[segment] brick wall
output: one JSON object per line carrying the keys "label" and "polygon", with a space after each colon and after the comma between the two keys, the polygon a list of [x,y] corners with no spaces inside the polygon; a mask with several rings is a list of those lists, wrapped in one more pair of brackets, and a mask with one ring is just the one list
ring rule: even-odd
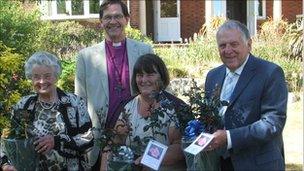
{"label": "brick wall", "polygon": [[[290,22],[294,22],[296,19],[296,15],[302,14],[302,12],[303,4],[301,0],[282,0],[282,19],[287,19],[289,23]],[[261,24],[266,21],[267,18],[273,18],[273,0],[266,0],[266,19],[264,20],[258,20],[258,28],[260,28]]]}
{"label": "brick wall", "polygon": [[139,26],[140,19],[139,12],[139,1],[137,0],[133,1],[135,0],[131,0],[130,3],[130,24],[132,28],[137,28],[138,30]]}
{"label": "brick wall", "polygon": [[301,5],[303,5],[301,0],[292,0],[286,1],[288,0],[282,0],[282,13],[283,17],[281,18],[286,19],[290,22],[294,22],[296,19],[296,15],[302,14],[302,10],[303,6]]}
{"label": "brick wall", "polygon": [[266,19],[258,19],[257,22],[257,29],[259,30],[262,24],[269,18],[273,18],[273,0],[266,0]]}
{"label": "brick wall", "polygon": [[181,0],[180,11],[181,9],[181,35],[183,39],[188,38],[193,36],[193,33],[198,33],[202,26],[205,22],[205,1],[201,0]]}

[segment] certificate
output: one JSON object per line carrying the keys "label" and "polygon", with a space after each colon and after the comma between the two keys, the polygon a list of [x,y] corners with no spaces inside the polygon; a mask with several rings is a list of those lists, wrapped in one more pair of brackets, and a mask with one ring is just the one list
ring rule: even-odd
{"label": "certificate", "polygon": [[166,152],[168,147],[165,145],[158,142],[154,140],[150,140],[145,150],[143,157],[141,161],[141,165],[142,164],[154,170],[158,170],[160,166]]}
{"label": "certificate", "polygon": [[196,155],[203,150],[204,150],[205,147],[210,143],[213,138],[213,135],[211,134],[205,133],[201,133],[188,147],[184,149],[184,151],[190,153],[194,155]]}

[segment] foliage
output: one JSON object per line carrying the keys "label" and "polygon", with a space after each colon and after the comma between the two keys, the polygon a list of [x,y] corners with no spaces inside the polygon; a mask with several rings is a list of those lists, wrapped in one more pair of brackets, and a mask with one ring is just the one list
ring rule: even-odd
{"label": "foliage", "polygon": [[294,24],[291,24],[290,30],[291,38],[289,42],[289,51],[291,52],[289,56],[294,59],[302,59],[303,49],[303,38],[304,18],[303,16],[297,20]]}
{"label": "foliage", "polygon": [[0,0],[0,14],[1,12],[0,19],[0,25],[1,29],[0,34],[1,40],[7,47],[14,48],[12,51],[21,54],[25,56],[29,56],[31,54],[36,50],[37,46],[36,42],[36,38],[38,35],[38,30],[40,26],[41,22],[39,18],[39,12],[37,8],[32,11],[27,11],[23,9],[21,3],[13,1]]}
{"label": "foliage", "polygon": [[153,41],[149,38],[141,33],[140,30],[133,28],[129,26],[127,26],[125,32],[126,30],[126,33],[127,37],[132,39],[144,42],[148,44],[152,45]]}
{"label": "foliage", "polygon": [[[14,53],[12,49],[7,47],[2,43],[0,41],[0,64],[1,62],[0,69],[0,100],[2,108],[0,111],[0,115],[1,119],[0,120],[4,120],[3,116],[4,117],[9,117],[9,114],[11,110],[11,106],[17,102],[21,97],[21,96],[29,93],[31,89],[31,86],[24,76],[23,71],[23,69],[24,59],[22,55],[15,53]],[[0,123],[1,124],[6,124],[4,123]],[[0,127],[3,128],[5,127]]]}
{"label": "foliage", "polygon": [[253,54],[262,58],[273,62],[279,65],[283,68],[288,85],[289,91],[300,91],[303,83],[302,70],[302,63],[301,65],[302,58],[294,57],[290,54],[293,54],[290,47],[290,42],[294,41],[294,34],[297,29],[293,24],[288,24],[285,20],[278,21],[274,21],[270,19],[270,20],[264,23],[261,28],[260,32],[257,36],[253,38]]}
{"label": "foliage", "polygon": [[185,130],[185,137],[190,139],[194,138],[200,134],[202,132],[211,133],[211,134],[217,130],[223,127],[222,116],[221,118],[220,111],[221,107],[227,105],[227,102],[222,102],[220,99],[220,91],[219,87],[215,87],[217,88],[211,93],[211,97],[209,97],[205,96],[205,92],[197,86],[196,82],[192,79],[192,84],[193,84],[190,90],[190,91],[185,94],[189,99],[190,109],[190,115],[196,119],[189,122],[188,121],[188,125]]}
{"label": "foliage", "polygon": [[16,110],[14,111],[14,115],[11,117],[9,126],[5,128],[3,132],[2,137],[9,139],[21,139],[30,138],[29,129],[31,127],[30,124],[30,116],[28,111],[26,110],[20,109],[22,110]]}
{"label": "foliage", "polygon": [[38,41],[39,43],[40,41],[39,48],[56,54],[62,59],[67,59],[71,58],[81,49],[90,45],[95,42],[100,42],[103,38],[102,32],[99,30],[95,30],[91,28],[87,28],[75,21],[53,22],[47,21],[42,24],[41,30],[40,28],[39,32]]}
{"label": "foliage", "polygon": [[59,80],[58,81],[58,86],[62,89],[68,92],[74,92],[74,84],[75,72],[76,64],[74,59],[66,59],[61,61],[62,67],[63,68],[62,73]]}

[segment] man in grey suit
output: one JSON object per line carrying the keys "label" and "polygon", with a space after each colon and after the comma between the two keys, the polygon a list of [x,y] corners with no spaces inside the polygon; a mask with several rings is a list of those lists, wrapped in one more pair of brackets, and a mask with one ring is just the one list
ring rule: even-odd
{"label": "man in grey suit", "polygon": [[[153,53],[151,46],[137,41],[126,38],[125,32],[125,28],[130,19],[127,7],[124,3],[119,0],[104,0],[100,7],[100,17],[101,25],[104,30],[105,40],[100,43],[84,49],[80,51],[77,60],[75,83],[75,93],[78,95],[87,99],[87,105],[94,129],[93,133],[96,141],[99,138],[103,129],[110,123],[114,122],[114,112],[118,105],[125,99],[131,96],[131,85],[130,81],[133,71],[133,67],[138,57],[144,54]],[[94,147],[89,156],[90,162],[93,165],[99,167],[98,159],[100,150],[95,143]]]}
{"label": "man in grey suit", "polygon": [[221,170],[285,170],[283,138],[282,140],[282,133],[286,120],[287,96],[288,93],[283,71],[280,66],[256,57],[250,53],[252,41],[248,30],[246,26],[237,21],[229,20],[220,27],[216,35],[219,52],[223,65],[211,70],[206,77],[205,88],[208,97],[212,96],[213,91],[217,86],[221,86],[221,100],[228,101],[228,106],[222,107],[222,110],[224,126],[224,130],[218,130],[213,134],[214,138],[207,149],[212,150],[222,148],[226,150],[221,159]]}

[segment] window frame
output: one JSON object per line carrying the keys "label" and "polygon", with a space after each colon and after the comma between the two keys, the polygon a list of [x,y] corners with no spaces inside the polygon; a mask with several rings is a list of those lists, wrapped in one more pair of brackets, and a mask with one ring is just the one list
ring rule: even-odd
{"label": "window frame", "polygon": [[262,1],[262,5],[261,3],[262,7],[262,15],[259,14],[259,7],[260,3],[259,5],[259,0],[257,0],[257,8],[256,9],[257,19],[263,20],[266,19],[266,0],[260,0]]}
{"label": "window frame", "polygon": [[[47,20],[56,20],[75,19],[84,19],[95,18],[99,18],[99,12],[97,13],[90,13],[90,0],[82,0],[83,4],[83,14],[79,15],[72,15],[72,0],[65,0],[66,13],[62,14],[61,12],[61,14],[57,12],[57,0],[52,0],[50,1],[41,1],[41,10],[44,15],[43,14],[42,19]],[[104,0],[99,0],[99,6],[103,1]],[[47,8],[47,9],[45,8],[46,6]]]}

